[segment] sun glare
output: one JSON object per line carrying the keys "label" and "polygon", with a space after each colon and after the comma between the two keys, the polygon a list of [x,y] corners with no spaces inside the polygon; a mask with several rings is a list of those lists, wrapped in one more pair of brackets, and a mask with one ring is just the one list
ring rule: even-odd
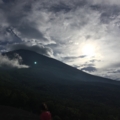
{"label": "sun glare", "polygon": [[94,46],[90,44],[85,44],[87,45],[83,46],[82,51],[83,54],[89,56],[94,56],[95,54],[95,50]]}

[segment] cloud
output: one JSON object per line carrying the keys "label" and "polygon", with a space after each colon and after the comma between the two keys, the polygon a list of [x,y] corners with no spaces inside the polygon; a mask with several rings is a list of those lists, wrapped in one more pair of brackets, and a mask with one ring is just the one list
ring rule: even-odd
{"label": "cloud", "polygon": [[0,35],[1,35],[0,38],[0,44],[2,45],[11,44],[16,42],[17,43],[22,42],[22,39],[17,35],[16,31],[12,30],[14,29],[10,27],[2,27],[4,28],[0,28],[0,32],[1,30]]}
{"label": "cloud", "polygon": [[11,51],[21,49],[25,49],[37,52],[38,53],[49,57],[53,57],[53,52],[51,48],[48,48],[42,45],[33,45],[33,46],[26,44],[15,44],[10,46],[9,46],[8,50]]}
{"label": "cloud", "polygon": [[[19,39],[14,37],[16,33],[17,37],[20,36],[18,37],[23,40],[26,39],[36,39],[42,41],[47,41],[47,38],[45,38],[43,32],[42,34],[40,30],[38,30],[37,25],[33,22],[28,21],[27,17],[30,13],[31,7],[31,2],[33,2],[33,0],[29,3],[28,1],[24,1],[22,0],[19,2],[18,0],[8,1],[5,0],[3,5],[0,6],[1,7],[1,11],[0,12],[2,16],[0,16],[2,18],[0,26],[2,25],[2,26],[4,25],[4,27],[1,28],[2,34],[1,32],[1,36],[3,36],[0,40],[1,41],[12,41],[18,43],[16,42],[21,42],[14,39]],[[9,31],[7,30],[10,29],[12,28],[13,29]],[[14,32],[14,36],[13,34]],[[4,24],[3,23],[4,21]],[[12,31],[12,34],[11,32]]]}
{"label": "cloud", "polygon": [[6,56],[4,56],[0,54],[0,67],[3,68],[7,69],[8,68],[29,68],[29,66],[20,64],[20,63],[22,59],[17,53],[14,59],[10,59]]}
{"label": "cloud", "polygon": [[2,2],[4,1],[0,0],[0,4],[4,3]]}
{"label": "cloud", "polygon": [[120,80],[120,67],[116,68],[115,67],[113,68],[107,68],[101,69],[97,69],[97,71],[91,72],[91,74],[104,77],[107,78],[109,78],[115,80]]}
{"label": "cloud", "polygon": [[17,29],[20,33],[20,35],[22,38],[33,39],[38,39],[44,41],[44,40],[47,41],[46,37],[45,39],[44,36],[40,31],[33,27],[32,26],[31,24],[26,24],[28,23],[24,24],[18,27]]}
{"label": "cloud", "polygon": [[95,65],[97,65],[94,63],[98,61],[97,60],[93,60],[95,59],[88,61],[85,63],[75,67],[77,67],[77,68],[81,70],[89,73],[93,73],[93,72],[97,71],[97,69]]}
{"label": "cloud", "polygon": [[71,10],[70,6],[67,5],[63,3],[58,3],[60,4],[52,5],[50,8],[50,10],[54,12],[58,12],[62,11],[69,12]]}
{"label": "cloud", "polygon": [[98,70],[94,67],[85,67],[80,70],[82,70],[88,72],[94,72]]}
{"label": "cloud", "polygon": [[87,55],[83,55],[79,56],[73,56],[63,57],[61,58],[65,61],[77,59],[81,58],[85,58],[86,56]]}
{"label": "cloud", "polygon": [[120,73],[120,68],[116,69],[113,70],[108,72],[109,73]]}
{"label": "cloud", "polygon": [[120,1],[118,0],[89,0],[87,1],[93,4],[97,4],[106,5],[120,5]]}
{"label": "cloud", "polygon": [[4,49],[6,49],[5,46],[1,45],[0,46],[0,53],[2,53],[7,50]]}

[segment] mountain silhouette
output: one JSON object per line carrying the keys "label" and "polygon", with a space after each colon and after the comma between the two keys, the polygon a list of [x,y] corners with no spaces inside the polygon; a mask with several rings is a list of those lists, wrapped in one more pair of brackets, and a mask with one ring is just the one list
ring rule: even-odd
{"label": "mountain silhouette", "polygon": [[49,77],[63,79],[68,80],[81,81],[94,82],[98,82],[119,84],[119,82],[117,81],[112,80],[105,78],[93,75],[91,75],[75,68],[68,65],[66,65],[66,64],[52,58],[48,57],[45,56],[29,50],[19,49],[21,50],[10,51],[12,52],[5,53],[8,57],[12,59],[13,57],[14,59],[14,54],[19,54],[22,58],[22,64],[28,65],[30,68],[28,69],[35,69],[33,70],[40,74],[39,75],[39,76],[41,75],[46,76],[49,80]]}

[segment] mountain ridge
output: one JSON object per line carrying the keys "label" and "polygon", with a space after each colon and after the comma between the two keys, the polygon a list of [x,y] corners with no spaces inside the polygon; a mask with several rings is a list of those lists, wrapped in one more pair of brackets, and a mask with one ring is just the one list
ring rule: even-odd
{"label": "mountain ridge", "polygon": [[[31,70],[33,68],[39,68],[48,70],[47,69],[49,68],[51,72],[52,71],[56,72],[57,73],[53,75],[55,75],[59,74],[59,76],[63,76],[67,78],[68,76],[70,80],[71,75],[75,77],[73,78],[77,80],[90,81],[96,81],[103,82],[107,81],[105,82],[110,82],[112,83],[113,81],[119,83],[119,81],[114,80],[98,76],[89,74],[77,69],[78,68],[75,68],[62,62],[57,60],[40,54],[33,51],[22,49],[18,49],[20,50],[9,51],[11,52],[3,53],[5,54],[9,57],[12,58],[15,53],[17,53],[21,56],[23,60],[23,64],[30,66]],[[34,62],[38,62],[37,63],[35,66]],[[67,76],[64,74],[65,72],[67,75]],[[101,80],[104,79],[103,81]],[[58,71],[60,72],[57,72]],[[87,80],[88,79],[90,80]]]}

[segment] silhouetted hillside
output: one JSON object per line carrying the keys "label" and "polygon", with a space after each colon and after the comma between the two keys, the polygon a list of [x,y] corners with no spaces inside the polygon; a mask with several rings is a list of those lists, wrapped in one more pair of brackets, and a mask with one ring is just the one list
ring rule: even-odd
{"label": "silhouetted hillside", "polygon": [[[13,58],[15,53],[17,53],[22,57],[23,61],[22,63],[26,65],[30,66],[30,69],[34,69],[37,72],[39,72],[40,76],[44,75],[49,77],[50,74],[50,77],[56,77],[58,78],[77,81],[77,80],[82,81],[88,81],[93,82],[91,81],[98,82],[103,82],[115,84],[115,81],[109,79],[96,76],[91,75],[84,72],[82,72],[82,71],[70,66],[63,63],[59,61],[52,58],[47,57],[32,51],[26,50],[21,49],[21,50],[12,51],[5,54],[11,58]],[[34,62],[37,62],[37,64],[34,64]],[[119,82],[116,83],[119,84]]]}

